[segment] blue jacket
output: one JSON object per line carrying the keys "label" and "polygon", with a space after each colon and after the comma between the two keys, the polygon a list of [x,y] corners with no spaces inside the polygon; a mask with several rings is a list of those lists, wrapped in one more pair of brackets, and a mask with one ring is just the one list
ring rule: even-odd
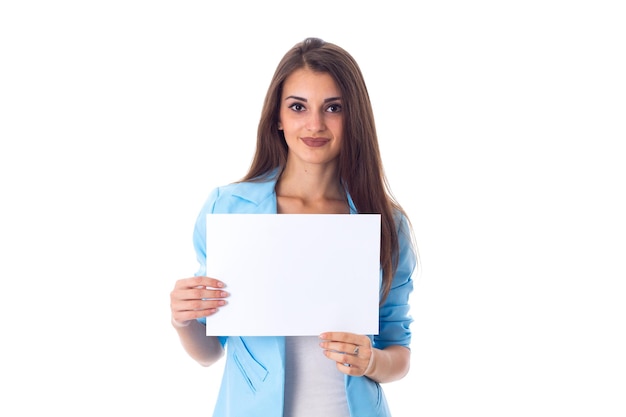
{"label": "blue jacket", "polygon": [[[283,417],[285,337],[220,337],[220,341],[226,348],[226,360],[221,387],[214,413],[214,417]],[[373,346],[382,349],[391,345],[400,345],[409,347],[411,335],[409,327],[412,320],[409,314],[409,295],[413,287],[412,274],[416,265],[416,257],[412,247],[405,217],[398,217],[400,252],[398,268],[389,294],[379,313],[380,326],[378,335],[372,337]],[[277,213],[277,207],[275,189],[276,179],[271,179],[266,182],[250,182],[236,183],[214,189],[204,204],[196,222],[193,239],[198,261],[200,265],[196,275],[201,276],[206,275],[206,213]],[[387,417],[391,416],[381,385],[366,377],[345,376],[345,383],[348,405],[352,417]],[[351,198],[348,196],[352,215],[357,213]],[[198,319],[205,323],[205,319]]]}

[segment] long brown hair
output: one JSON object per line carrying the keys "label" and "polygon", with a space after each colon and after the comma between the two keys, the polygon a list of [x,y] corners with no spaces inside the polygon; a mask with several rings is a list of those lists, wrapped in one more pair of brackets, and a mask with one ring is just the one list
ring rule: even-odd
{"label": "long brown hair", "polygon": [[364,79],[358,64],[350,54],[340,47],[317,38],[307,38],[288,51],[279,63],[270,84],[265,99],[258,128],[256,151],[248,173],[241,181],[262,181],[276,171],[280,172],[285,166],[287,158],[288,148],[282,131],[278,129],[280,102],[284,81],[297,69],[306,68],[331,75],[341,91],[344,118],[342,148],[339,155],[338,168],[340,179],[353,201],[358,213],[379,213],[381,217],[381,249],[380,260],[383,271],[382,302],[389,293],[394,274],[397,268],[399,247],[397,225],[394,219],[394,213],[406,214],[392,196],[382,165],[371,103]]}

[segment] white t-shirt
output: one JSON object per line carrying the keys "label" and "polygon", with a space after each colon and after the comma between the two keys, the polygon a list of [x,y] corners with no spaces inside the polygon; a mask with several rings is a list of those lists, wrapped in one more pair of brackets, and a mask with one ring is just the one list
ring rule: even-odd
{"label": "white t-shirt", "polygon": [[330,360],[323,354],[323,350],[319,345],[321,340],[316,336],[288,336],[286,342],[285,397],[284,417],[350,417],[345,390],[344,374],[337,370],[335,361]]}

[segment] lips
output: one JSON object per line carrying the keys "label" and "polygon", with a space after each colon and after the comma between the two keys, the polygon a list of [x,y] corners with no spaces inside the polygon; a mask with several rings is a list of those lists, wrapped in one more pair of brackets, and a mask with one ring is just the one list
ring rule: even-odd
{"label": "lips", "polygon": [[311,147],[319,147],[323,146],[328,143],[331,139],[323,138],[304,137],[300,139],[308,146]]}

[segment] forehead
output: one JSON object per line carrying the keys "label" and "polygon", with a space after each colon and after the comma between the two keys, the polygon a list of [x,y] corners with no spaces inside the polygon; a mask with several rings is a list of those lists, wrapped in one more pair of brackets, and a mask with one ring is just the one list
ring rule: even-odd
{"label": "forehead", "polygon": [[336,97],[340,95],[340,90],[333,78],[329,73],[323,72],[316,72],[306,68],[301,68],[290,74],[286,79],[283,86],[283,98],[292,95],[305,98],[312,97]]}

